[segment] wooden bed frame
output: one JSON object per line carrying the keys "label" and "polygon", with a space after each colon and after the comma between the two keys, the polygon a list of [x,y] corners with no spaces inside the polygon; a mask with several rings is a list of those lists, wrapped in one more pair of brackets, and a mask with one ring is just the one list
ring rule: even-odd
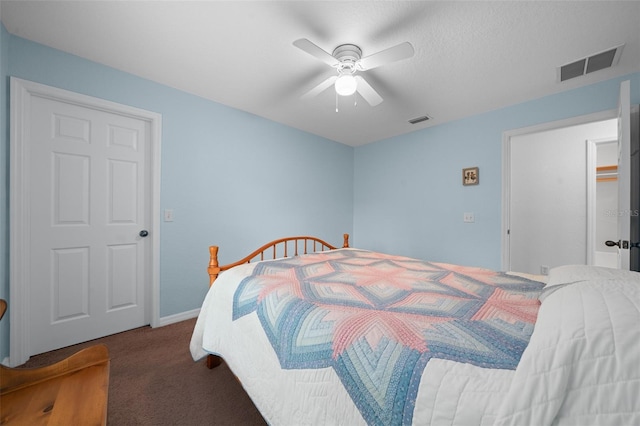
{"label": "wooden bed frame", "polygon": [[[220,273],[231,268],[242,264],[249,263],[254,260],[260,260],[293,257],[305,254],[328,250],[334,250],[338,248],[316,237],[310,236],[296,236],[277,239],[265,244],[240,260],[225,265],[219,266],[218,255],[219,246],[209,246],[210,258],[208,272],[210,278],[209,287],[214,283]],[[206,363],[209,369],[219,366],[222,361],[220,357],[215,355],[208,355]],[[342,248],[349,248],[349,234],[345,233],[343,236],[343,243]]]}
{"label": "wooden bed frame", "polygon": [[[262,246],[243,258],[235,262],[220,266],[218,260],[218,246],[209,246],[210,258],[208,269],[210,279],[209,286],[211,286],[217,278],[219,273],[238,265],[242,264],[249,263],[259,257],[259,260],[293,257],[303,254],[311,253],[319,251],[332,250],[338,248],[318,238],[310,236],[296,236],[274,240]],[[344,233],[343,236],[343,248],[349,248],[349,234]],[[289,247],[293,244],[293,253],[290,253]],[[264,255],[271,248],[271,255]],[[309,242],[312,246],[310,250]]]}

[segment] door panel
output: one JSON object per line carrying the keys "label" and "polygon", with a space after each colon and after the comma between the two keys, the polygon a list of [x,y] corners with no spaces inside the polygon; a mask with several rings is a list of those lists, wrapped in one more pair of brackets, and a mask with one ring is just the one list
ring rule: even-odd
{"label": "door panel", "polygon": [[79,225],[89,225],[89,170],[90,158],[86,156],[74,155],[58,153],[53,153],[53,168],[52,172],[54,185],[53,190],[52,204],[54,217],[53,218],[53,226]]}
{"label": "door panel", "polygon": [[137,253],[137,246],[134,244],[121,245],[112,245],[108,247],[109,258],[108,261],[108,297],[107,310],[110,311],[131,307],[135,307],[138,303],[138,296],[135,290],[142,284],[138,282],[137,274],[139,263]]}
{"label": "door panel", "polygon": [[52,324],[70,320],[88,317],[89,313],[89,251],[87,246],[78,248],[58,249],[52,249]]}

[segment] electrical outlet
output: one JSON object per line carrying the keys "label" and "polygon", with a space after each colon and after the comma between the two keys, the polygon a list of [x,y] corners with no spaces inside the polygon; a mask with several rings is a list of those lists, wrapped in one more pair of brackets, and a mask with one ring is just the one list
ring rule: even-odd
{"label": "electrical outlet", "polygon": [[540,268],[540,273],[543,275],[548,275],[549,273],[549,266],[545,265],[541,265]]}
{"label": "electrical outlet", "polygon": [[165,209],[164,212],[164,221],[167,222],[172,222],[174,219],[174,214],[172,209]]}
{"label": "electrical outlet", "polygon": [[474,213],[470,212],[465,212],[463,215],[463,221],[467,223],[471,223],[475,222],[475,220]]}

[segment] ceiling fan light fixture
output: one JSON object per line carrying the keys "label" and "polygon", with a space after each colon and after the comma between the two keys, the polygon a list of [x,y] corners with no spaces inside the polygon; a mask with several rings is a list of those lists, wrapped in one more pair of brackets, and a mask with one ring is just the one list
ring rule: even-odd
{"label": "ceiling fan light fixture", "polygon": [[343,96],[349,96],[355,93],[357,86],[357,82],[353,74],[341,74],[335,82],[335,89],[337,94]]}

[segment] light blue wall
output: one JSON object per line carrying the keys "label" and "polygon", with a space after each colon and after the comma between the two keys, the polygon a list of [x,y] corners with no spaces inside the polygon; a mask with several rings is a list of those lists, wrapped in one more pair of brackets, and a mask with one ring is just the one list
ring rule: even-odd
{"label": "light blue wall", "polygon": [[[3,74],[149,110],[162,114],[161,208],[174,209],[175,221],[161,223],[160,288],[160,316],[164,317],[199,308],[208,287],[208,245],[218,244],[223,247],[220,253],[221,262],[232,261],[267,241],[284,235],[307,234],[319,235],[335,244],[341,244],[343,232],[352,233],[353,205],[353,148],[306,133],[268,120],[49,48],[3,32],[3,53],[8,42],[8,67]],[[6,272],[8,240],[6,226],[8,183],[3,168],[0,216],[3,220],[0,264],[3,278],[1,291],[8,291]],[[0,159],[5,166],[8,138],[3,132]],[[3,123],[9,111],[2,108]],[[3,108],[8,96],[2,93]]]}
{"label": "light blue wall", "polygon": [[[359,247],[431,260],[501,269],[501,256],[502,136],[505,131],[592,113],[617,108],[620,81],[631,79],[632,103],[640,103],[640,72],[629,76],[550,96],[502,109],[441,125],[356,148],[354,162],[354,243]],[[461,171],[464,167],[480,167],[480,185],[462,187]],[[463,223],[463,212],[474,212],[476,223]]]}
{"label": "light blue wall", "polygon": [[[9,142],[8,119],[9,109],[8,104],[9,100],[7,95],[9,82],[7,76],[8,52],[8,43],[9,35],[2,23],[0,23],[0,298],[8,300],[9,296],[9,283],[8,250],[9,230],[8,209],[9,197],[8,193],[9,171]],[[7,312],[0,324],[0,362],[9,354],[8,342],[9,338],[9,313]]]}

